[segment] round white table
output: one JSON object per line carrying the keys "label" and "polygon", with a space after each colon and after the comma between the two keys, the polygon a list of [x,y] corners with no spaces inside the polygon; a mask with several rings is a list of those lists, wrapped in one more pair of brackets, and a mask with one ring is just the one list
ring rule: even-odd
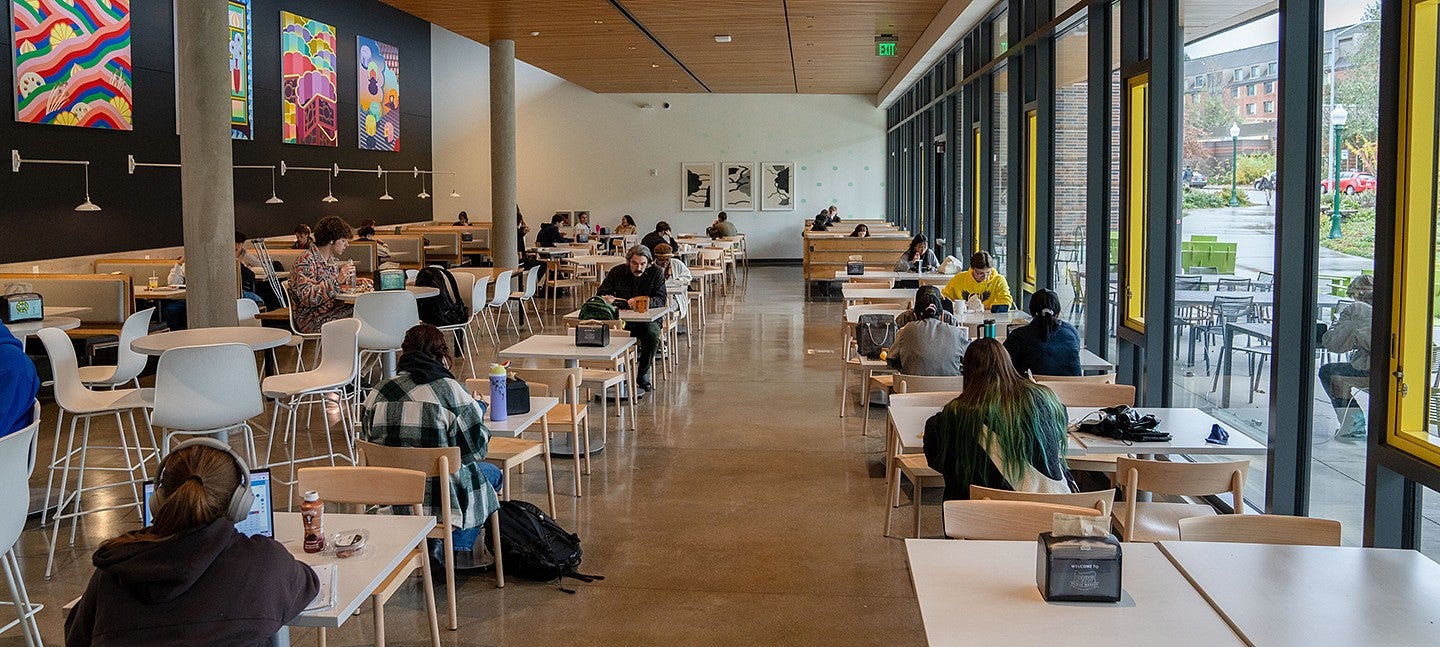
{"label": "round white table", "polygon": [[5,324],[7,329],[15,336],[22,340],[26,337],[34,334],[43,328],[55,328],[61,330],[71,330],[79,327],[82,322],[78,318],[66,316],[46,316],[42,320]]}
{"label": "round white table", "polygon": [[[416,299],[422,299],[437,296],[439,293],[439,288],[407,285],[405,289],[415,295]],[[368,292],[355,293],[349,292],[341,292],[337,298],[342,301],[353,303],[362,294],[367,294]],[[376,290],[372,292],[382,292],[384,291]]]}
{"label": "round white table", "polygon": [[146,335],[132,342],[131,346],[134,351],[147,355],[158,356],[171,349],[179,347],[235,343],[243,344],[255,351],[272,349],[283,345],[291,339],[291,333],[285,329],[244,326],[199,328]]}

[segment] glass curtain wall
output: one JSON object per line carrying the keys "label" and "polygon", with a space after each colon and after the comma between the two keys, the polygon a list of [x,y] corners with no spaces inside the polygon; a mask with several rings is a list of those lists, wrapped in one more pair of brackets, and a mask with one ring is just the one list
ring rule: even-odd
{"label": "glass curtain wall", "polygon": [[1070,25],[1059,32],[1055,40],[1055,104],[1053,185],[1054,213],[1053,236],[1055,265],[1052,286],[1060,295],[1064,318],[1074,324],[1084,337],[1084,309],[1088,303],[1083,287],[1086,255],[1085,230],[1087,199],[1088,40],[1088,22],[1083,11]]}
{"label": "glass curtain wall", "polygon": [[[1008,217],[1010,193],[1009,180],[1009,152],[1008,148],[1010,132],[1008,108],[1009,92],[1009,65],[1000,65],[993,74],[993,89],[988,107],[992,110],[991,149],[992,153],[991,180],[991,231],[989,251],[994,255],[997,271],[1004,272],[1008,253],[1007,238],[1009,226]],[[1015,286],[1014,277],[1008,277]]]}
{"label": "glass curtain wall", "polygon": [[1121,108],[1121,25],[1120,2],[1116,1],[1111,6],[1111,33],[1110,90],[1111,96],[1109,122],[1110,141],[1109,214],[1109,235],[1107,245],[1108,270],[1107,291],[1103,298],[1095,302],[1106,309],[1108,358],[1117,358],[1116,330],[1118,323],[1118,280],[1117,267],[1121,201],[1121,162],[1120,158]]}

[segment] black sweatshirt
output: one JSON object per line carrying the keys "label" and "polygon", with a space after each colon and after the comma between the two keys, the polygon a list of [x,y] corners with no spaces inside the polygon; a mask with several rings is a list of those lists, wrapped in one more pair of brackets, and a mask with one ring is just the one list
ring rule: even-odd
{"label": "black sweatshirt", "polygon": [[663,270],[655,265],[650,265],[642,275],[637,277],[631,272],[629,265],[617,265],[609,271],[597,291],[598,295],[628,299],[639,296],[649,296],[654,307],[665,307],[667,295]]}

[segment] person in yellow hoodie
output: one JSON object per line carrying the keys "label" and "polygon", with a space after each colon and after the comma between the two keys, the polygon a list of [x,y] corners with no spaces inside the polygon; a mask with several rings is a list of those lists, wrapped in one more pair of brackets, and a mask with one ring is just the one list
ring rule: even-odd
{"label": "person in yellow hoodie", "polygon": [[977,251],[971,257],[969,270],[956,274],[942,290],[942,296],[950,300],[966,301],[972,296],[978,296],[987,308],[997,305],[1013,306],[1013,300],[1006,279],[994,269],[994,258],[988,251]]}

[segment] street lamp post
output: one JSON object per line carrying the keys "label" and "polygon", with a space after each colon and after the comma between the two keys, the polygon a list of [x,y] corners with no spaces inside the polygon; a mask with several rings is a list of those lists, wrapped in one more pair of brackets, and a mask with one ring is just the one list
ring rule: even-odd
{"label": "street lamp post", "polygon": [[1229,133],[1232,139],[1231,181],[1231,192],[1229,204],[1230,207],[1238,207],[1239,203],[1236,193],[1236,184],[1238,172],[1237,162],[1238,137],[1240,130],[1237,123],[1232,123]]}
{"label": "street lamp post", "polygon": [[1330,238],[1337,239],[1342,237],[1341,226],[1341,192],[1339,184],[1340,168],[1341,136],[1348,119],[1348,113],[1342,105],[1337,104],[1330,114],[1333,132],[1333,172],[1331,189],[1333,193]]}

